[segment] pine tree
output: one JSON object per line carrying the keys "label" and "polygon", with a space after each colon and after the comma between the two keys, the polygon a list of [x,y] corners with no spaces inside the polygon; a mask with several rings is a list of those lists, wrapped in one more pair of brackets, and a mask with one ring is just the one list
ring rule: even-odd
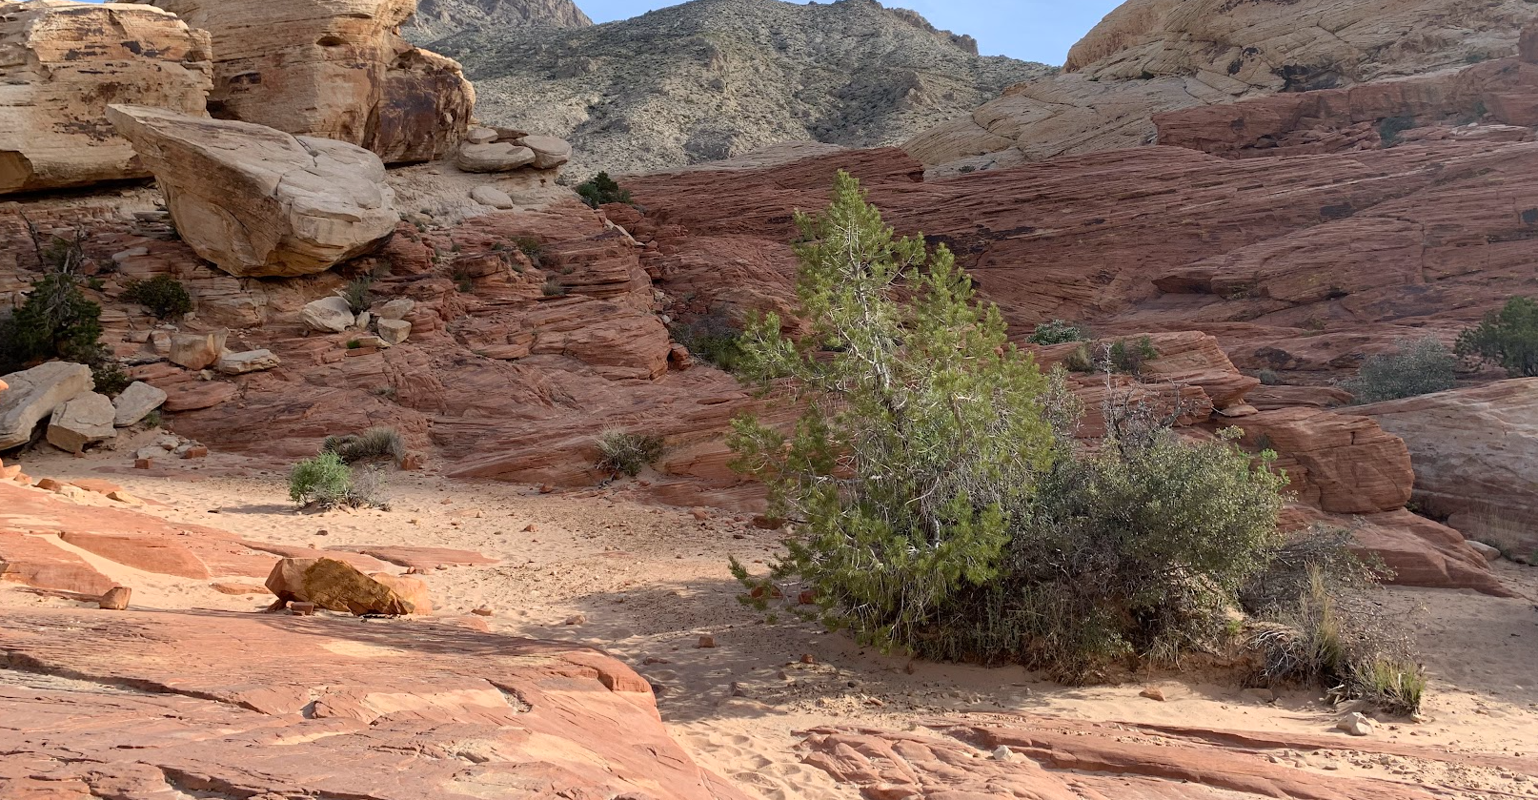
{"label": "pine tree", "polygon": [[[997,307],[975,303],[972,282],[943,245],[930,252],[922,238],[896,238],[853,177],[840,171],[830,208],[819,216],[796,215],[801,237],[797,290],[809,333],[797,341],[785,337],[775,314],[754,322],[743,336],[741,373],[767,386],[779,378],[806,411],[788,436],[749,417],[735,420],[729,443],[738,456],[733,467],[768,484],[773,515],[792,521],[799,531],[785,558],[774,565],[769,581],[794,578],[814,591],[830,625],[850,627],[859,639],[885,647],[909,644],[930,615],[957,591],[995,579],[1015,518],[1027,513],[1035,485],[1060,452],[1045,400],[1051,389],[1031,358],[1011,345]],[[733,563],[737,577],[753,585],[743,566]]]}

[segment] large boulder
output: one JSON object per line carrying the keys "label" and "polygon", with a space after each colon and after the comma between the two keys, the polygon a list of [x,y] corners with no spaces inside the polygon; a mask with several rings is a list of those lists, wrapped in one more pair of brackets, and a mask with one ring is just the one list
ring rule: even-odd
{"label": "large boulder", "polygon": [[216,116],[261,124],[289,133],[339,140],[368,148],[390,164],[426,161],[450,155],[463,138],[474,104],[474,91],[457,62],[412,46],[395,32],[416,10],[413,0],[264,0],[260,2],[228,2],[224,0],[151,0],[153,4],[212,34],[214,81],[209,103]]}
{"label": "large boulder", "polygon": [[338,263],[372,251],[392,234],[399,219],[381,160],[369,151],[343,142],[292,135],[260,125],[230,121],[201,119],[153,108],[115,105],[108,108],[108,118],[132,143],[157,180],[179,233],[198,255],[238,277],[297,276],[321,272]]}
{"label": "large boulder", "polygon": [[115,411],[114,426],[119,427],[127,427],[137,424],[165,403],[168,397],[167,392],[142,381],[135,381],[116,397],[113,402]]}
{"label": "large boulder", "polygon": [[229,333],[226,328],[208,333],[176,333],[171,336],[168,359],[171,363],[193,370],[202,370],[216,363],[221,357]]}
{"label": "large boulder", "polygon": [[360,615],[369,614],[401,615],[430,613],[430,606],[423,607],[421,602],[426,596],[412,588],[404,595],[388,585],[366,574],[344,561],[332,558],[307,559],[299,558],[285,558],[275,565],[265,584],[281,602],[297,601],[313,603],[320,608]]}
{"label": "large boulder", "polygon": [[1352,412],[1371,418],[1385,430],[1405,439],[1415,473],[1414,496],[1420,507],[1473,539],[1489,543],[1515,556],[1527,558],[1538,552],[1538,378],[1524,378],[1357,407]]}
{"label": "large boulder", "polygon": [[35,427],[53,414],[54,410],[76,396],[91,391],[94,385],[90,369],[84,365],[65,362],[49,362],[30,369],[4,376],[4,380],[9,388],[0,395],[0,452],[25,444],[31,439]]}
{"label": "large boulder", "polygon": [[332,296],[313,301],[305,305],[301,311],[300,320],[308,330],[319,332],[336,333],[344,331],[354,324],[356,319],[347,300],[340,297]]}
{"label": "large boulder", "polygon": [[1405,441],[1385,431],[1370,417],[1337,413],[1315,408],[1287,408],[1253,414],[1239,421],[1248,443],[1278,452],[1287,460],[1279,465],[1290,476],[1293,489],[1303,501],[1337,514],[1373,514],[1400,510],[1410,501],[1414,475]]}
{"label": "large boulder", "polygon": [[165,11],[141,5],[110,3],[97,5],[55,0],[33,0],[29,2],[0,2],[0,109],[0,195],[144,177],[148,175],[128,142],[116,134],[104,115],[108,103],[126,103],[162,107],[196,115],[204,114],[207,91],[212,86],[208,37]]}
{"label": "large boulder", "polygon": [[116,435],[115,422],[116,413],[111,400],[104,395],[93,392],[86,392],[75,397],[56,408],[52,413],[46,434],[48,443],[68,452],[78,453],[93,444],[112,439]]}

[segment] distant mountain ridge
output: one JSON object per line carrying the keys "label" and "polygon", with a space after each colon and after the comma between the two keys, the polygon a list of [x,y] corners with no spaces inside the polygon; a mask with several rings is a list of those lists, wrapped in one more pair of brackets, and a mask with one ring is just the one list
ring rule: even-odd
{"label": "distant mountain ridge", "polygon": [[773,0],[696,0],[628,20],[589,27],[534,30],[510,25],[478,25],[433,43],[433,49],[459,60],[478,89],[477,116],[483,121],[571,139],[577,150],[568,172],[580,178],[601,169],[619,174],[655,171],[737,156],[775,143],[808,140],[856,148],[895,144],[933,126],[964,115],[1014,84],[1054,73],[1049,66],[1002,57],[981,57],[972,37],[939,30],[913,11],[886,8],[873,0],[839,0],[833,3],[801,5]]}
{"label": "distant mountain ridge", "polygon": [[592,20],[571,0],[419,0],[415,16],[402,30],[402,35],[414,44],[423,45],[467,30],[481,28],[581,28],[593,25]]}

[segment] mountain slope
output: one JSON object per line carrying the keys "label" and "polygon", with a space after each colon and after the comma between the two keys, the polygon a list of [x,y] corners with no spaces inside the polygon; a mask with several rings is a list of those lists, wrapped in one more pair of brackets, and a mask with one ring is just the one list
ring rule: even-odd
{"label": "mountain slope", "polygon": [[593,22],[570,0],[419,0],[416,14],[401,34],[414,44],[422,45],[468,30],[483,28],[505,29],[516,28],[579,28],[591,26]]}
{"label": "mountain slope", "polygon": [[602,169],[618,173],[651,171],[735,156],[771,144],[805,139],[858,148],[891,144],[971,110],[1013,84],[1050,74],[1050,67],[1005,58],[977,56],[975,40],[933,28],[914,12],[886,9],[871,0],[851,0],[803,6],[772,0],[698,0],[624,21],[576,30],[534,31],[484,28],[434,43],[434,48],[461,61],[478,90],[477,115],[485,122],[565,137],[577,147],[570,173],[580,177]]}

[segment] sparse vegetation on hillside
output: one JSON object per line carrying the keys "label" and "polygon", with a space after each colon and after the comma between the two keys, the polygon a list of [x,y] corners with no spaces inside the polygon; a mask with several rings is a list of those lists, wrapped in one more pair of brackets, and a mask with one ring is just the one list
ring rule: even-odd
{"label": "sparse vegetation on hillside", "polygon": [[1458,355],[1501,366],[1513,377],[1538,377],[1538,301],[1527,297],[1512,297],[1500,311],[1488,313],[1478,326],[1467,330],[1459,337],[1456,348]]}
{"label": "sparse vegetation on hillside", "polygon": [[687,348],[692,355],[726,372],[735,372],[742,358],[741,338],[743,332],[734,325],[728,316],[718,310],[686,321],[676,322],[669,326],[673,340]]}
{"label": "sparse vegetation on hillside", "polygon": [[373,278],[365,275],[355,278],[348,283],[344,289],[342,295],[347,302],[353,314],[360,314],[368,309],[372,303],[373,298],[371,289]]}
{"label": "sparse vegetation on hillside", "polygon": [[344,507],[358,508],[371,507],[388,510],[388,504],[383,494],[383,475],[375,468],[356,470],[350,467],[334,452],[327,451],[297,464],[292,468],[289,478],[290,499],[300,505],[315,504],[326,509]]}
{"label": "sparse vegetation on hillside", "polygon": [[56,236],[44,246],[39,235],[34,229],[32,235],[38,259],[45,273],[33,281],[25,301],[8,316],[0,320],[0,374],[15,371],[37,362],[59,359],[91,366],[96,391],[112,397],[119,393],[131,382],[108,348],[101,342],[100,305],[86,298],[81,287],[80,271],[86,260],[83,248],[83,234],[77,232],[72,240]]}
{"label": "sparse vegetation on hillside", "polygon": [[158,275],[146,280],[133,280],[126,285],[122,294],[122,299],[145,306],[155,317],[162,320],[180,317],[193,310],[193,303],[190,295],[181,283],[169,275]]}
{"label": "sparse vegetation on hillside", "polygon": [[589,207],[596,209],[606,204],[615,203],[629,204],[633,202],[630,192],[624,189],[605,172],[599,172],[596,176],[578,185],[575,190]]}
{"label": "sparse vegetation on hillside", "polygon": [[1084,326],[1058,319],[1049,322],[1038,324],[1028,339],[1030,343],[1040,345],[1052,345],[1078,341],[1087,341],[1090,337]]}
{"label": "sparse vegetation on hillside", "polygon": [[1451,389],[1456,385],[1456,358],[1436,337],[1429,336],[1420,339],[1399,341],[1393,353],[1374,355],[1366,358],[1356,377],[1341,382],[1340,387],[1352,393],[1357,403],[1370,403],[1416,396]]}
{"label": "sparse vegetation on hillside", "polygon": [[398,465],[404,460],[407,454],[406,444],[397,430],[389,427],[373,427],[359,434],[327,437],[322,446],[322,453],[334,453],[345,463],[350,465],[366,462],[388,461]]}

